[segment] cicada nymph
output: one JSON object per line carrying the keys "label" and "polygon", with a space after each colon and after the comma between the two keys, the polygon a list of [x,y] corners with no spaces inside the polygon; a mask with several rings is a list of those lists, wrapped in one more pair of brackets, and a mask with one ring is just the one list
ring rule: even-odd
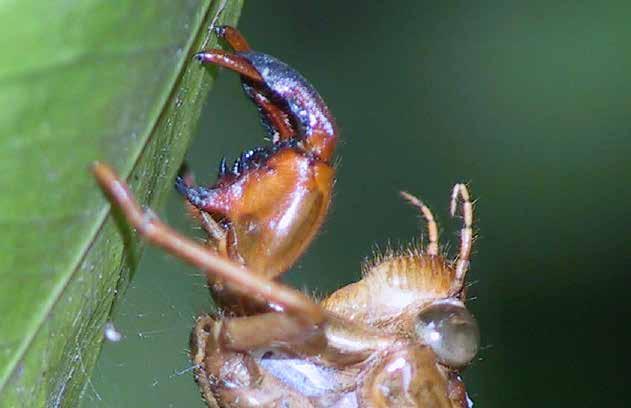
{"label": "cicada nymph", "polygon": [[338,137],[336,122],[318,93],[298,72],[275,58],[252,50],[241,34],[230,26],[215,29],[234,51],[206,50],[195,55],[202,64],[216,64],[239,73],[243,89],[258,110],[270,144],[246,151],[230,166],[222,159],[217,180],[211,187],[195,186],[188,172],[177,178],[176,189],[184,196],[190,213],[198,220],[209,237],[205,245],[186,238],[140,208],[126,184],[106,164],[96,163],[92,169],[103,191],[145,239],[204,271],[218,311],[198,318],[191,336],[191,355],[195,368],[195,376],[207,405],[214,407],[465,407],[471,406],[459,373],[472,361],[478,351],[479,335],[477,323],[465,306],[465,283],[473,239],[473,208],[466,185],[456,183],[451,196],[451,215],[460,208],[464,219],[459,254],[455,260],[444,259],[439,246],[437,225],[429,208],[409,193],[401,193],[427,220],[428,245],[381,256],[366,266],[362,280],[342,287],[318,303],[303,293],[281,283],[279,279],[307,248],[322,224],[330,204],[335,172],[331,162]]}

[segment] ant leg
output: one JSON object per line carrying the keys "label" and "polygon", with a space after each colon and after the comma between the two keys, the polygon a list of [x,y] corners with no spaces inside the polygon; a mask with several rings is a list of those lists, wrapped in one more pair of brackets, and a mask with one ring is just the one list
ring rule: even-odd
{"label": "ant leg", "polygon": [[125,216],[130,225],[137,229],[139,234],[150,242],[205,272],[211,280],[218,278],[223,280],[243,296],[250,298],[254,297],[262,301],[276,305],[283,310],[293,314],[308,324],[318,325],[325,320],[325,315],[321,308],[304,294],[286,286],[251,273],[243,267],[214,253],[202,245],[183,236],[150,214],[142,210],[131,194],[128,187],[108,165],[97,162],[92,165],[92,170],[101,188],[111,200],[112,204],[119,208]]}
{"label": "ant leg", "polygon": [[258,71],[249,60],[242,56],[221,50],[217,49],[211,49],[206,51],[202,51],[195,54],[194,57],[203,64],[215,64],[227,68],[238,73],[244,77],[257,83],[263,82],[263,78]]}
{"label": "ant leg", "polygon": [[462,211],[464,219],[464,224],[461,230],[461,240],[460,251],[457,259],[455,280],[457,288],[462,288],[463,282],[469,266],[473,237],[472,227],[473,221],[473,207],[468,190],[465,184],[459,183],[454,186],[451,197],[450,210],[451,215],[455,216],[457,208],[458,198],[462,198]]}
{"label": "ant leg", "polygon": [[431,211],[420,199],[402,190],[400,193],[402,197],[415,207],[420,210],[427,223],[427,228],[429,240],[429,243],[425,252],[430,256],[434,256],[438,255],[438,227]]}

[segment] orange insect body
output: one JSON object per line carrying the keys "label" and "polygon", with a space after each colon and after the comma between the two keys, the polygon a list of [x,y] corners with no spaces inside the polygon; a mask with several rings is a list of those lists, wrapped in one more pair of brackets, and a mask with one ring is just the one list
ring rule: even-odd
{"label": "orange insect body", "polygon": [[251,150],[242,154],[230,171],[222,160],[217,183],[211,188],[194,188],[186,185],[183,179],[178,179],[177,188],[193,206],[204,212],[222,217],[230,222],[227,231],[227,252],[229,257],[247,266],[252,272],[272,278],[286,271],[304,251],[322,224],[329,206],[335,173],[329,162],[337,140],[337,127],[325,104],[315,90],[300,74],[274,58],[251,50],[243,37],[231,27],[222,27],[216,30],[235,50],[234,54],[219,50],[211,50],[198,53],[196,58],[203,63],[215,63],[240,72],[245,93],[250,97],[260,111],[262,121],[273,142],[272,146]]}
{"label": "orange insect body", "polygon": [[290,149],[286,149],[269,158],[264,166],[248,172],[232,182],[210,191],[200,207],[203,211],[214,214],[220,214],[231,222],[228,237],[228,253],[230,257],[246,265],[252,271],[269,277],[273,277],[283,272],[291,266],[305,249],[321,225],[329,205],[334,173],[333,169],[327,164],[307,157]]}
{"label": "orange insect body", "polygon": [[275,58],[252,51],[244,38],[232,27],[222,27],[215,30],[236,51],[209,50],[196,54],[198,61],[224,66],[240,74],[244,91],[258,109],[273,144],[244,152],[230,169],[222,160],[218,181],[211,187],[193,187],[191,175],[178,176],[175,188],[186,197],[188,207],[209,235],[206,246],[185,238],[155,218],[144,215],[126,186],[107,165],[96,163],[94,173],[103,190],[144,238],[205,271],[216,303],[223,309],[219,315],[199,317],[191,336],[191,351],[197,382],[209,407],[470,407],[460,372],[477,354],[479,338],[477,323],[465,307],[464,285],[472,243],[472,206],[466,186],[457,183],[452,193],[451,210],[453,216],[461,199],[464,218],[459,256],[453,263],[439,255],[438,229],[431,212],[419,199],[403,191],[402,196],[418,209],[427,222],[429,242],[425,249],[418,248],[381,257],[365,268],[363,279],[339,289],[319,303],[277,281],[306,249],[323,222],[330,203],[335,172],[330,163],[338,136],[335,122],[319,95],[301,75]]}

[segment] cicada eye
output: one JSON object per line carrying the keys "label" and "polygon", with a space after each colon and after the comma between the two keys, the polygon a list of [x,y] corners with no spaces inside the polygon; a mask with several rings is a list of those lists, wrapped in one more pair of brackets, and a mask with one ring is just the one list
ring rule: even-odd
{"label": "cicada eye", "polygon": [[474,317],[461,303],[441,302],[432,305],[422,310],[417,317],[415,328],[416,334],[423,343],[431,347],[440,362],[450,367],[456,368],[466,366],[477,354],[479,347],[479,330],[478,325]]}

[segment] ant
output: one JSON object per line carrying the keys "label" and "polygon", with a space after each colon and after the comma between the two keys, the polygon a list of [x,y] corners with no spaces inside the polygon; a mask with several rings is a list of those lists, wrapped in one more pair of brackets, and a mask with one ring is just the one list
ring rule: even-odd
{"label": "ant", "polygon": [[191,335],[191,355],[202,396],[210,407],[460,407],[472,406],[459,373],[474,359],[479,347],[479,330],[474,318],[465,306],[465,277],[468,270],[473,238],[473,207],[466,185],[455,184],[451,198],[451,216],[455,215],[460,202],[464,221],[458,258],[450,262],[440,254],[437,224],[430,209],[413,195],[403,191],[401,196],[419,211],[426,221],[429,242],[426,246],[383,255],[364,267],[363,279],[339,289],[320,302],[278,281],[310,244],[322,224],[330,204],[335,172],[331,162],[338,134],[334,119],[318,93],[298,72],[273,57],[252,50],[243,36],[233,27],[215,27],[216,34],[225,40],[234,52],[213,49],[196,53],[195,58],[203,64],[216,64],[239,73],[244,91],[256,106],[272,144],[244,152],[230,168],[222,159],[217,182],[211,187],[194,186],[191,173],[183,172],[176,180],[176,189],[185,197],[188,210],[209,236],[203,245],[180,234],[140,207],[127,186],[107,164],[95,163],[92,170],[101,188],[143,238],[206,272],[212,297],[219,309],[215,314],[199,316]]}

